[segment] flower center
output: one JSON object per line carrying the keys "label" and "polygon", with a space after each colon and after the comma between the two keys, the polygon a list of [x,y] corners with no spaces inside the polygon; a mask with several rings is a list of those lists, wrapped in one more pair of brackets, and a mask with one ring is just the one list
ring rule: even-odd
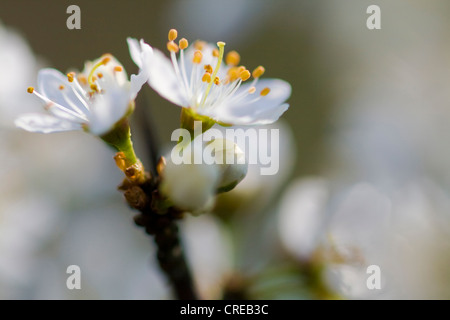
{"label": "flower center", "polygon": [[[223,103],[238,103],[245,99],[256,92],[256,84],[265,71],[264,67],[260,66],[256,68],[251,72],[244,66],[238,66],[240,61],[240,55],[235,51],[230,51],[225,57],[224,52],[225,43],[220,41],[214,49],[208,48],[206,43],[202,41],[196,41],[193,45],[192,68],[189,80],[187,75],[184,51],[189,45],[188,41],[183,37],[178,44],[174,43],[179,33],[174,29],[170,29],[168,36],[168,40],[167,47],[180,88],[184,91],[190,108],[213,108]],[[269,94],[270,88],[263,88],[255,98],[245,101],[251,103],[263,98]],[[248,90],[242,90],[238,91],[242,84],[251,78],[252,76],[253,80]],[[215,69],[207,62],[211,61],[215,64]],[[212,57],[204,56],[204,54],[212,54]],[[179,61],[176,55],[179,51]],[[226,65],[223,66],[224,57]]]}
{"label": "flower center", "polygon": [[[95,82],[97,79],[94,74],[97,69],[102,66],[107,64],[111,59],[112,58],[107,55],[107,56],[104,56],[99,62],[94,65],[89,74],[87,80],[91,89],[95,92],[98,92],[98,87],[96,83],[95,85]],[[100,73],[99,75],[98,73],[98,77],[101,78],[104,76]]]}

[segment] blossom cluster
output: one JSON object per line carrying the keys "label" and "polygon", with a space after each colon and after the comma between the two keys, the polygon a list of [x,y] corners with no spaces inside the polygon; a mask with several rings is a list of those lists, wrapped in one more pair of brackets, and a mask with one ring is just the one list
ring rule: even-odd
{"label": "blossom cluster", "polygon": [[[116,162],[124,172],[133,166],[133,172],[138,171],[141,178],[145,176],[142,165],[134,153],[128,118],[134,111],[136,98],[143,85],[147,83],[162,97],[181,107],[181,128],[194,132],[194,123],[201,121],[204,132],[216,124],[223,126],[244,125],[263,125],[275,122],[290,106],[285,102],[291,93],[291,86],[281,79],[261,79],[266,69],[259,65],[251,71],[241,64],[239,53],[233,50],[225,54],[225,43],[221,41],[213,44],[198,40],[190,44],[184,37],[177,42],[178,32],[173,28],[169,32],[167,47],[170,57],[142,40],[127,38],[130,56],[139,68],[138,74],[129,77],[120,62],[110,54],[106,54],[95,60],[86,62],[82,72],[71,71],[65,74],[50,68],[39,70],[37,89],[29,87],[28,92],[35,95],[45,103],[44,108],[47,112],[23,114],[15,120],[15,125],[30,132],[49,133],[78,130],[88,132],[99,137],[118,152]],[[161,173],[161,193],[178,208],[195,212],[211,208],[216,193],[230,190],[246,176],[247,166],[240,164],[202,165],[189,164],[175,165],[168,159]],[[237,145],[212,140],[216,157],[232,153],[235,157],[246,158]],[[188,145],[185,141],[179,148]]]}

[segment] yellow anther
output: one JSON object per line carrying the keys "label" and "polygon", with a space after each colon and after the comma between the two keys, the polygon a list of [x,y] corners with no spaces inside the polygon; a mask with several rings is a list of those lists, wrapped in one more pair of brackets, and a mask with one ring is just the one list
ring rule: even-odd
{"label": "yellow anther", "polygon": [[77,78],[80,83],[84,85],[87,85],[88,84],[87,79],[84,75],[79,75]]}
{"label": "yellow anther", "polygon": [[199,40],[198,40],[194,42],[194,48],[201,51],[202,49],[203,51],[203,49],[206,44],[206,42]]}
{"label": "yellow anther", "polygon": [[183,50],[187,48],[189,44],[187,39],[183,38],[181,39],[180,39],[179,43],[179,47],[182,51]]}
{"label": "yellow anther", "polygon": [[203,55],[201,51],[198,50],[194,52],[193,63],[198,64],[200,64],[202,60]]}
{"label": "yellow anther", "polygon": [[244,81],[245,81],[249,79],[251,75],[250,73],[251,72],[247,70],[243,70],[239,75],[239,76],[243,82]]}
{"label": "yellow anther", "polygon": [[103,78],[103,74],[101,73],[97,73],[97,75],[99,79]]}
{"label": "yellow anther", "polygon": [[252,88],[249,88],[248,92],[251,94],[255,93],[256,92],[256,88],[254,87],[250,87]]}
{"label": "yellow anther", "polygon": [[74,72],[71,72],[67,74],[68,80],[69,82],[73,82],[75,74]]}
{"label": "yellow anther", "polygon": [[219,85],[220,81],[219,77],[216,76],[214,79],[214,83],[215,85]]}
{"label": "yellow anther", "polygon": [[101,61],[101,64],[106,65],[110,60],[111,62],[111,58],[109,54],[105,54],[104,56],[103,54],[103,57]]}
{"label": "yellow anther", "polygon": [[213,57],[219,57],[219,50],[217,49],[213,49],[212,53]]}
{"label": "yellow anther", "polygon": [[253,78],[257,78],[261,77],[264,73],[265,72],[265,68],[262,66],[258,66],[257,69],[256,67],[252,73]]}
{"label": "yellow anther", "polygon": [[202,80],[204,82],[210,83],[211,81],[211,74],[207,72],[203,75]]}
{"label": "yellow anther", "polygon": [[97,77],[96,76],[92,76],[92,80],[93,82],[97,81]]}
{"label": "yellow anther", "polygon": [[61,90],[63,90],[65,88],[64,85],[60,85],[59,88]]}
{"label": "yellow anther", "polygon": [[266,87],[266,88],[263,89],[260,93],[261,96],[265,96],[269,94],[270,90],[270,89]]}
{"label": "yellow anther", "polygon": [[174,52],[177,53],[179,49],[178,46],[175,42],[171,41],[170,40],[167,44],[167,48],[170,52]]}
{"label": "yellow anther", "polygon": [[177,37],[178,33],[176,29],[170,29],[169,34],[168,32],[168,37],[169,41],[174,41]]}
{"label": "yellow anther", "polygon": [[213,73],[213,69],[211,65],[207,64],[209,65],[206,65],[204,66],[204,70],[208,73],[212,74]]}
{"label": "yellow anther", "polygon": [[96,84],[91,84],[90,87],[92,90],[97,92],[98,90],[98,88]]}
{"label": "yellow anther", "polygon": [[227,65],[236,66],[239,64],[240,60],[240,56],[238,52],[234,51],[230,51],[227,55],[225,60],[227,64]]}
{"label": "yellow anther", "polygon": [[34,92],[34,88],[32,87],[28,87],[27,90],[27,92],[31,94],[32,93]]}
{"label": "yellow anther", "polygon": [[228,72],[229,81],[232,82],[238,79],[239,77],[239,72],[237,67],[233,67],[229,69]]}
{"label": "yellow anther", "polygon": [[115,66],[113,70],[116,72],[120,72],[124,70],[123,69],[121,66]]}

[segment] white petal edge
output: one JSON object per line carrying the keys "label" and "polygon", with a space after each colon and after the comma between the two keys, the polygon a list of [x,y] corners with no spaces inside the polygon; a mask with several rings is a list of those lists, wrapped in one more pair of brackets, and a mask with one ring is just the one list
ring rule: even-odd
{"label": "white petal edge", "polygon": [[37,133],[52,133],[70,131],[77,131],[82,130],[81,124],[72,122],[49,115],[34,113],[25,114],[16,119],[14,123],[18,127],[27,131]]}
{"label": "white petal edge", "polygon": [[[210,109],[199,110],[199,112],[214,119],[227,123],[238,125],[256,125],[269,124],[277,121],[282,114],[289,108],[289,105],[284,103],[289,97],[292,91],[291,86],[288,82],[280,79],[264,79],[257,81],[255,94],[249,95],[243,100],[235,104],[228,102]],[[269,94],[253,102],[250,101],[257,98],[261,90],[267,87],[271,89]],[[242,86],[237,93],[243,92],[251,87],[251,83]]]}
{"label": "white petal edge", "polygon": [[141,39],[139,43],[135,38],[127,38],[130,54],[132,59],[139,68],[139,73],[136,75],[131,75],[130,80],[130,100],[134,100],[141,89],[143,84],[148,81],[148,73],[146,68],[141,67],[146,64],[144,62],[151,58],[153,54],[153,49]]}
{"label": "white petal edge", "polygon": [[154,48],[152,58],[145,61],[143,68],[145,68],[149,76],[148,83],[159,95],[173,103],[183,107],[188,107],[188,99],[181,82],[179,82],[174,70],[171,60],[160,51]]}
{"label": "white petal edge", "polygon": [[146,43],[145,43],[142,38],[138,43],[138,40],[134,38],[129,37],[127,39],[130,55],[132,59],[137,66],[142,69],[144,64],[145,57],[150,56],[153,52],[153,48],[152,50],[151,46]]}

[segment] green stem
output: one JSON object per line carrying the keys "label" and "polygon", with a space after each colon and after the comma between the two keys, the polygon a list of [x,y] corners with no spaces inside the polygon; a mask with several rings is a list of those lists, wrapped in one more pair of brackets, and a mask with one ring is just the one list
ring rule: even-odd
{"label": "green stem", "polygon": [[123,152],[127,161],[128,166],[134,165],[137,161],[136,155],[134,151],[133,144],[131,140],[131,133],[129,124],[127,118],[124,118],[116,124],[114,128],[109,132],[102,136],[100,138],[113,148],[119,152]]}

